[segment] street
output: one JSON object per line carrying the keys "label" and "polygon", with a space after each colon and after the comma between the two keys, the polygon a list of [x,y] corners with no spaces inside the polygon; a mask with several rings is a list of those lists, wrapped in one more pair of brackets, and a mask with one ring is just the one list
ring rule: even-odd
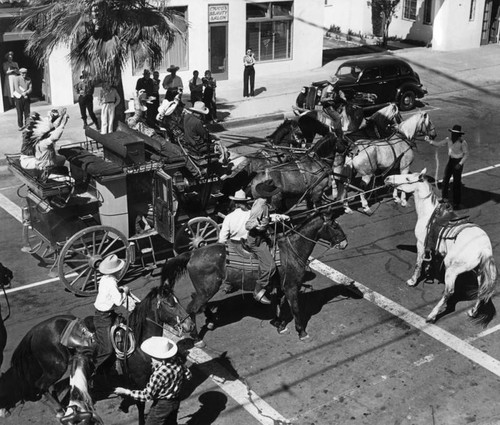
{"label": "street", "polygon": [[[188,386],[179,414],[179,423],[192,425],[273,424],[290,423],[304,425],[380,424],[423,425],[500,424],[500,344],[497,338],[500,322],[496,316],[485,329],[471,321],[465,313],[475,301],[466,298],[459,282],[452,310],[431,325],[424,320],[441,296],[444,284],[436,282],[423,282],[412,288],[405,283],[412,273],[416,255],[414,230],[416,215],[412,198],[406,208],[394,204],[387,191],[380,190],[381,196],[369,200],[375,213],[370,216],[359,213],[341,215],[338,221],[348,237],[349,245],[344,251],[315,249],[306,288],[301,298],[310,340],[300,341],[291,322],[287,334],[279,335],[269,323],[273,313],[266,307],[255,303],[250,294],[235,293],[220,303],[221,325],[205,335],[206,348],[194,352],[193,379]],[[497,147],[500,124],[497,118],[500,84],[447,91],[437,96],[428,95],[422,109],[428,112],[441,140],[448,135],[448,128],[460,123],[472,153],[464,168],[463,213],[486,231],[492,242],[496,263],[500,264],[498,218],[500,214],[500,151]],[[14,273],[13,287],[8,292],[11,314],[7,322],[8,339],[2,371],[6,369],[16,345],[33,325],[53,315],[70,313],[82,317],[93,313],[93,299],[77,297],[66,291],[59,281],[48,276],[49,267],[39,257],[21,253],[21,208],[24,204],[17,191],[20,184],[13,176],[0,176],[0,258]],[[429,176],[442,178],[447,156],[446,148],[436,149],[419,139],[411,169],[416,172],[426,168]],[[52,411],[42,403],[29,403],[16,409],[2,423],[43,425],[57,422]],[[136,423],[135,407],[127,414],[118,410],[119,398],[97,401],[96,407],[107,425]],[[151,277],[143,276],[127,283],[135,294],[142,297],[159,282],[159,269]],[[231,131],[233,138],[268,135],[277,127],[278,121]],[[185,278],[176,285],[176,293],[183,305],[189,303],[192,285]],[[0,303],[4,317],[7,310],[5,297],[0,294]],[[198,316],[198,327],[204,325],[204,316]],[[358,286],[359,292],[350,290],[349,283]],[[492,302],[500,309],[497,295]],[[416,111],[403,114],[404,119]]]}

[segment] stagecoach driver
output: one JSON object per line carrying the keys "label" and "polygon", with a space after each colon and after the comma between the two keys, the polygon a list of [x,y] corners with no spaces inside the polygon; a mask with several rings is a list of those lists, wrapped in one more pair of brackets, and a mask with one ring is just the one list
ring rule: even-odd
{"label": "stagecoach driver", "polygon": [[281,192],[281,188],[276,187],[271,178],[256,185],[255,191],[259,197],[254,202],[251,209],[249,218],[246,223],[245,227],[248,232],[247,241],[247,246],[257,257],[259,261],[259,274],[254,291],[254,299],[263,304],[271,304],[270,300],[266,295],[266,289],[272,276],[276,270],[275,262],[269,246],[268,237],[268,227],[271,222],[287,220],[290,218],[283,214],[269,214],[269,203],[272,197]]}
{"label": "stagecoach driver", "polygon": [[247,203],[252,199],[247,197],[244,190],[240,189],[232,196],[228,196],[234,205],[234,210],[226,216],[223,221],[219,235],[219,243],[225,243],[229,241],[240,243],[242,239],[247,239],[248,233],[245,226],[250,216],[250,210]]}
{"label": "stagecoach driver", "polygon": [[125,304],[129,293],[129,288],[126,286],[118,287],[118,277],[125,265],[125,261],[112,254],[102,260],[99,266],[99,270],[103,275],[99,282],[98,293],[94,304],[95,310],[94,318],[96,345],[96,353],[95,372],[114,352],[110,337],[110,330],[114,322],[117,315],[115,308]]}

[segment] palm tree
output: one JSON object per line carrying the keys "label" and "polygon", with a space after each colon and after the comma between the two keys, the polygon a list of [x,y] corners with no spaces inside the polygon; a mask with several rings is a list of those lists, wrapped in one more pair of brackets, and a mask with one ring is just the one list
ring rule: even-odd
{"label": "palm tree", "polygon": [[43,66],[55,48],[60,44],[68,46],[70,50],[69,58],[74,69],[86,69],[99,80],[114,81],[118,86],[122,99],[124,98],[121,77],[122,71],[131,57],[138,63],[143,63],[146,58],[152,67],[159,65],[163,58],[164,50],[170,48],[175,38],[183,35],[180,28],[185,26],[184,18],[167,9],[165,0],[157,0],[154,5],[145,0],[32,0],[17,23],[18,29],[33,31],[26,45],[26,52]]}

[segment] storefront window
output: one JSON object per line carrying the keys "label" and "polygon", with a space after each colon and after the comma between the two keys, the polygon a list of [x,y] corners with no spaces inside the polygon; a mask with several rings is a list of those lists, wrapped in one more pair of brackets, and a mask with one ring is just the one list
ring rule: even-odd
{"label": "storefront window", "polygon": [[247,5],[247,47],[252,48],[258,61],[268,61],[284,59],[289,59],[291,56],[291,37],[293,18],[293,1],[286,1],[284,2],[275,2],[255,3]]}
{"label": "storefront window", "polygon": [[[177,22],[174,18],[174,21],[181,31],[183,35],[177,35],[169,51],[166,44],[163,45],[163,59],[161,63],[155,70],[164,73],[170,65],[175,65],[180,67],[180,70],[188,70],[188,26],[180,20]],[[151,69],[149,60],[146,59],[141,62],[133,60],[133,75],[136,76],[142,75],[144,69]],[[168,9],[173,11],[177,15],[185,19],[187,23],[187,7],[173,7]]]}
{"label": "storefront window", "polygon": [[403,15],[404,19],[412,20],[416,20],[417,8],[417,0],[404,0],[403,7]]}

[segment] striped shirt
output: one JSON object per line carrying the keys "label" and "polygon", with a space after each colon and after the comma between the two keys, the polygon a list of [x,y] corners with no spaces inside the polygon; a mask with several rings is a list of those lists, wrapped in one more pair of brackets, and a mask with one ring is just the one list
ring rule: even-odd
{"label": "striped shirt", "polygon": [[153,372],[147,385],[143,390],[134,390],[130,391],[129,396],[139,401],[144,402],[152,400],[165,399],[174,400],[179,398],[181,387],[185,379],[191,379],[192,373],[177,356],[164,362],[153,365]]}

